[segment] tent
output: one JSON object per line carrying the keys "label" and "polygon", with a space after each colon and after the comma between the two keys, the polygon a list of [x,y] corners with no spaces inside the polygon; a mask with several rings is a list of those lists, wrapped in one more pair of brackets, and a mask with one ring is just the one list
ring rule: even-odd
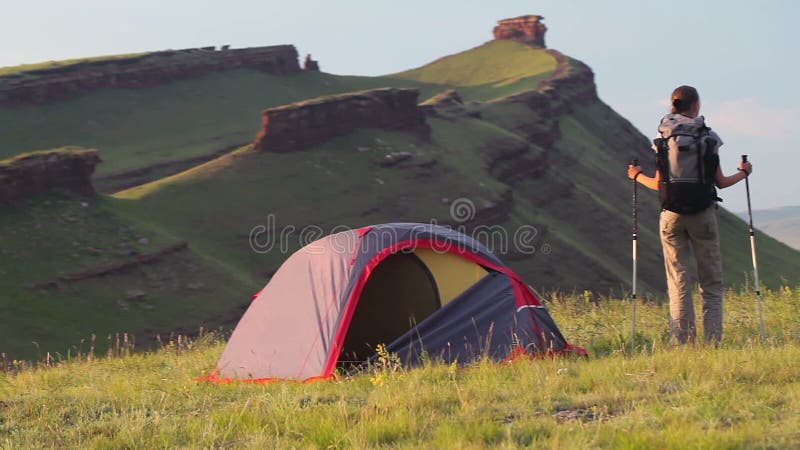
{"label": "tent", "polygon": [[307,245],[290,256],[255,298],[233,332],[214,373],[205,378],[212,381],[267,381],[277,379],[305,380],[331,377],[339,364],[355,364],[374,358],[376,345],[382,344],[409,366],[420,364],[426,358],[440,358],[445,362],[467,363],[481,357],[503,360],[520,353],[576,352],[586,354],[583,349],[568,344],[545,308],[531,289],[481,243],[452,229],[428,224],[390,223],[332,234]]}

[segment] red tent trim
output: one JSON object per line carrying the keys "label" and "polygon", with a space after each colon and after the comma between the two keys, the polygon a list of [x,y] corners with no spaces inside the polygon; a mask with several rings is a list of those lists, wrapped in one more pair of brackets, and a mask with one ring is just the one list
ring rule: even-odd
{"label": "red tent trim", "polygon": [[240,383],[247,384],[260,384],[264,385],[279,382],[306,383],[321,381],[331,381],[336,379],[335,375],[326,376],[318,376],[312,377],[302,380],[296,380],[277,378],[261,378],[239,379],[224,377],[219,377],[219,368],[216,368],[211,374],[202,376],[196,378],[196,382],[202,382],[216,384],[236,384]]}

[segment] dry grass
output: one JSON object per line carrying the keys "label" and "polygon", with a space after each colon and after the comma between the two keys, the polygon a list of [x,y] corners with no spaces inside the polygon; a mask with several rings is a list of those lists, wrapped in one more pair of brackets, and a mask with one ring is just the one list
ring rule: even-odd
{"label": "dry grass", "polygon": [[396,366],[389,354],[381,363],[359,375],[334,381],[307,384],[288,382],[269,385],[212,385],[195,382],[195,377],[213,369],[224,343],[211,333],[197,340],[166,340],[158,352],[132,355],[121,341],[110,354],[101,357],[84,355],[47,367],[8,367],[0,376],[0,447],[155,448],[159,447],[312,448],[482,448],[486,447],[593,448],[793,448],[800,438],[800,376],[795,369],[800,354],[798,292],[787,288],[766,295],[769,338],[760,341],[755,334],[752,293],[728,294],[725,341],[721,349],[702,346],[671,348],[665,345],[665,306],[656,304],[639,304],[640,333],[633,354],[626,339],[630,303],[626,301],[603,300],[597,305],[575,296],[550,305],[551,312],[571,340],[590,347],[592,358],[559,358],[499,364],[483,361],[466,368],[436,364],[410,370]]}

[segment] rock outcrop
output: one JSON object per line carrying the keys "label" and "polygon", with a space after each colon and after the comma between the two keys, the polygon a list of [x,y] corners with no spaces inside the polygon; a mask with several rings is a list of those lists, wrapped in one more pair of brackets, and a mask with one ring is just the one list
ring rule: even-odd
{"label": "rock outcrop", "polygon": [[542,21],[545,17],[537,15],[527,15],[514,18],[500,20],[493,30],[494,39],[511,40],[542,48],[546,47],[544,38],[547,28]]}
{"label": "rock outcrop", "polygon": [[440,93],[420,104],[420,109],[427,115],[433,117],[452,117],[467,116],[480,118],[480,103],[474,101],[465,103],[459,93],[453,89],[449,89]]}
{"label": "rock outcrop", "polygon": [[320,71],[319,64],[317,60],[312,59],[310,54],[307,54],[305,59],[304,61],[303,70],[307,72],[318,72]]}
{"label": "rock outcrop", "polygon": [[35,152],[19,155],[11,159],[0,161],[0,204],[15,204],[30,197],[49,190],[58,188],[67,189],[85,195],[94,195],[95,192],[90,179],[95,167],[101,160],[96,150],[89,150],[71,147],[63,149]]}
{"label": "rock outcrop", "polygon": [[[0,106],[16,106],[68,100],[101,88],[138,88],[151,87],[179,80],[194,78],[211,73],[243,68],[253,69],[276,75],[292,74],[301,72],[296,48],[291,45],[274,46],[234,49],[223,46],[218,50],[212,47],[154,52],[135,56],[83,61],[71,64],[19,72],[0,76]],[[318,69],[318,64],[314,61],[306,70]]]}
{"label": "rock outcrop", "polygon": [[[490,173],[496,178],[512,186],[519,182],[544,176],[549,165],[554,144],[561,136],[559,117],[569,114],[578,106],[591,104],[598,101],[593,73],[589,67],[554,50],[545,50],[557,60],[556,70],[546,79],[539,83],[536,89],[493,100],[486,103],[482,113],[483,120],[493,121],[525,138],[531,145],[527,147],[521,143],[509,140],[494,142],[482,151]],[[574,186],[570,180],[551,181],[536,191],[528,194],[528,199],[539,205],[546,205],[555,200],[570,197],[574,192]],[[524,106],[530,113],[509,116],[507,107],[518,108]]]}
{"label": "rock outcrop", "polygon": [[255,140],[254,149],[275,152],[291,152],[322,143],[334,137],[346,134],[358,128],[403,129],[428,133],[429,129],[423,114],[416,104],[420,92],[415,89],[382,88],[371,90],[328,96],[268,109],[262,112],[262,127]]}

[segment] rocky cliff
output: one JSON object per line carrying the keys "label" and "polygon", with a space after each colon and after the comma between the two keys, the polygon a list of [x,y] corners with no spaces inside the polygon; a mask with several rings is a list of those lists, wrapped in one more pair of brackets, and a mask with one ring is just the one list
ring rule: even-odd
{"label": "rocky cliff", "polygon": [[[512,186],[523,180],[539,179],[545,175],[554,157],[554,146],[561,137],[560,118],[571,113],[577,108],[598,102],[593,72],[589,67],[554,50],[545,50],[557,60],[556,70],[546,79],[540,82],[536,89],[493,100],[485,103],[478,109],[481,118],[511,131],[524,138],[528,145],[508,139],[494,142],[482,152],[490,173],[498,179]],[[575,188],[570,180],[549,179],[534,191],[523,194],[542,207],[557,199],[570,198]],[[509,116],[508,111],[516,112]],[[632,147],[640,142],[635,141]]]}
{"label": "rocky cliff", "polygon": [[541,82],[535,90],[524,92],[495,100],[489,102],[489,109],[493,105],[499,106],[513,104],[521,104],[530,109],[539,120],[529,120],[519,123],[516,130],[530,141],[544,148],[550,148],[560,135],[560,131],[558,127],[558,117],[569,113],[574,106],[589,104],[598,101],[593,72],[588,66],[579,61],[571,59],[554,50],[547,50],[558,62],[555,72],[549,77]]}
{"label": "rocky cliff", "polygon": [[90,179],[95,167],[101,160],[96,150],[88,150],[75,147],[70,147],[63,149],[42,151],[23,154],[8,160],[0,161],[0,204],[14,204],[37,194],[56,188],[67,189],[85,195],[93,195],[95,192]]}
{"label": "rocky cliff", "polygon": [[[291,45],[274,46],[234,49],[223,46],[218,50],[212,47],[154,52],[136,56],[84,61],[65,65],[18,72],[0,77],[0,106],[16,106],[66,100],[103,88],[136,88],[151,87],[178,80],[194,78],[211,73],[243,68],[253,69],[276,75],[292,74],[301,72],[296,48]],[[318,70],[317,61],[307,62],[305,70]]]}
{"label": "rocky cliff", "polygon": [[324,142],[336,136],[347,134],[356,128],[374,128],[415,130],[425,133],[429,131],[424,115],[417,105],[419,91],[415,89],[382,88],[371,90],[328,96],[265,110],[262,114],[262,127],[253,145],[256,149],[275,152],[289,152],[298,150]]}
{"label": "rocky cliff", "polygon": [[494,37],[498,39],[513,40],[537,47],[546,48],[544,38],[547,28],[542,21],[545,17],[537,15],[526,15],[518,17],[500,20],[497,25],[493,30]]}

